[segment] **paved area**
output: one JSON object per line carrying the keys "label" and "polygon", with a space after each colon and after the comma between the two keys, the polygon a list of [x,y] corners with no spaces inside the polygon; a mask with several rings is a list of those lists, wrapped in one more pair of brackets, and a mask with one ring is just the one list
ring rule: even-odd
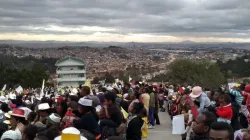
{"label": "paved area", "polygon": [[172,135],[172,129],[171,120],[169,116],[166,112],[160,112],[159,115],[161,123],[161,125],[156,125],[155,129],[149,129],[149,137],[144,140],[181,140],[181,136],[179,135]]}

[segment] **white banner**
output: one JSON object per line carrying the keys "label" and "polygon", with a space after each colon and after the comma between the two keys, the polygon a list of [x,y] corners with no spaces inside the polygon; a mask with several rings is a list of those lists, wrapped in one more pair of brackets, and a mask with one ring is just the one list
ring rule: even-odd
{"label": "white banner", "polygon": [[183,134],[185,131],[184,115],[185,114],[180,114],[182,115],[177,115],[173,117],[172,124],[172,134]]}
{"label": "white banner", "polygon": [[17,89],[16,87],[16,92],[20,94],[23,90],[23,89],[20,85]]}

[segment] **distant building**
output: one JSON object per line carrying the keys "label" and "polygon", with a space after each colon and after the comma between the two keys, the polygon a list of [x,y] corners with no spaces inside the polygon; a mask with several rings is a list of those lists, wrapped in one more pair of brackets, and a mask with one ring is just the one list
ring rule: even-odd
{"label": "distant building", "polygon": [[57,86],[60,87],[70,86],[77,87],[80,85],[84,84],[86,80],[86,67],[85,62],[79,59],[70,57],[67,57],[63,59],[57,61],[55,65],[57,68],[56,72],[57,74]]}

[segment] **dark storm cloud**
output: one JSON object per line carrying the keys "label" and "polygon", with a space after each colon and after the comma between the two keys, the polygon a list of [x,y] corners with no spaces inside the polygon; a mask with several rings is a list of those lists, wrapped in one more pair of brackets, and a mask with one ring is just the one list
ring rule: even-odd
{"label": "dark storm cloud", "polygon": [[245,38],[250,37],[250,1],[248,0],[193,0],[23,0],[19,1],[15,0],[0,0],[0,33],[26,33],[49,34],[88,34],[95,33],[92,31],[54,31],[43,29],[44,28],[34,29],[25,27],[25,26],[42,27],[53,25],[64,27],[77,28],[81,26],[98,26],[106,28],[114,28],[118,31],[108,31],[110,33],[120,33],[124,34],[129,33],[145,33],[180,36],[209,37],[230,37]]}

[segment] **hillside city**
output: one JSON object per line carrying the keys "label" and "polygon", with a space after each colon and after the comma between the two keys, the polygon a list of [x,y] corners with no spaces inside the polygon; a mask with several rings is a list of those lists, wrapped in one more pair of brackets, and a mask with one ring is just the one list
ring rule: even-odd
{"label": "hillside city", "polygon": [[87,77],[89,78],[100,77],[104,75],[108,72],[114,74],[114,75],[118,72],[125,71],[130,68],[133,68],[141,70],[147,70],[141,74],[142,79],[148,80],[157,75],[162,74],[166,72],[166,66],[173,61],[177,59],[206,60],[213,62],[220,60],[224,62],[230,59],[234,59],[241,56],[250,54],[250,50],[245,45],[237,44],[232,45],[232,44],[227,45],[225,44],[207,44],[187,43],[189,44],[184,44],[156,45],[137,45],[122,47],[117,46],[97,47],[77,47],[73,46],[53,47],[50,48],[49,46],[41,48],[35,45],[32,47],[21,47],[17,45],[6,45],[4,44],[0,45],[0,54],[4,55],[15,56],[21,58],[28,56],[32,56],[38,59],[44,58],[48,58],[59,59],[69,56],[79,58],[85,61],[87,68]]}

